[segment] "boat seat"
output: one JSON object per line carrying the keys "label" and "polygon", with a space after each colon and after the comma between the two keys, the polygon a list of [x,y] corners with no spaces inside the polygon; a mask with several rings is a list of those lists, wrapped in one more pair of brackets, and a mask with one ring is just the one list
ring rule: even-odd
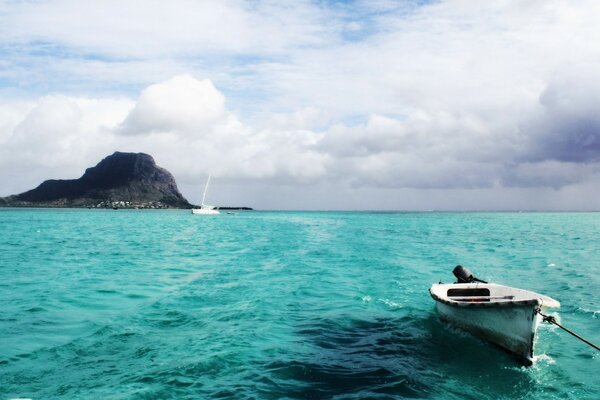
{"label": "boat seat", "polygon": [[487,288],[452,288],[447,290],[447,297],[467,297],[472,296],[477,297],[490,296],[490,290]]}

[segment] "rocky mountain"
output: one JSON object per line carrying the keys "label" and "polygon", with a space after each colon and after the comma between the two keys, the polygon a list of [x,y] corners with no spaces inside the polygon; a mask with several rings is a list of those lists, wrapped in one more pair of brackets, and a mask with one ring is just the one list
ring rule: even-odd
{"label": "rocky mountain", "polygon": [[66,180],[46,180],[36,188],[26,192],[0,199],[0,206],[45,207],[113,207],[146,208],[191,208],[191,204],[182,196],[177,187],[174,177],[166,170],[158,166],[150,155],[142,153],[130,153],[116,152],[100,161],[96,166],[87,169],[80,179]]}

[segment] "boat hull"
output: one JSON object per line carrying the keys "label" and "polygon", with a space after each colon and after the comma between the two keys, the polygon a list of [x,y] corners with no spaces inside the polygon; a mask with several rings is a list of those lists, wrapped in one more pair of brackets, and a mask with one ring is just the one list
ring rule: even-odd
{"label": "boat hull", "polygon": [[217,210],[215,209],[211,209],[201,208],[199,209],[192,209],[192,214],[209,215],[218,215],[221,213]]}
{"label": "boat hull", "polygon": [[495,344],[515,355],[524,365],[531,365],[533,360],[533,349],[536,331],[540,321],[540,315],[535,311],[539,308],[539,304],[511,305],[494,305],[490,304],[485,307],[467,307],[460,305],[454,305],[436,301],[438,311],[440,318],[477,337]]}

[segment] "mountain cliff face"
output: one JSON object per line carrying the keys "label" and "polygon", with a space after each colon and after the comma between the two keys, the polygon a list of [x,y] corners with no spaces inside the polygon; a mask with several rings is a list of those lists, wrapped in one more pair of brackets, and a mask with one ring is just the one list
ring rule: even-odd
{"label": "mountain cliff face", "polygon": [[158,166],[150,155],[142,153],[128,153],[116,152],[104,159],[94,167],[87,169],[81,178],[72,180],[46,180],[35,189],[16,195],[10,196],[0,200],[0,205],[17,206],[76,207],[95,207],[99,205],[108,206],[117,203],[121,206],[130,207],[143,207],[162,208],[166,207],[187,208],[192,207],[178,190],[174,177],[166,170]]}

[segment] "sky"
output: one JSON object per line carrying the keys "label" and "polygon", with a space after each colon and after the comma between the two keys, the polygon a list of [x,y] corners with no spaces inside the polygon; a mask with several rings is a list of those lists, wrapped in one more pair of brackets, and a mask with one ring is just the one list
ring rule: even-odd
{"label": "sky", "polygon": [[146,152],[175,176],[181,192],[190,202],[199,203],[208,174],[212,176],[208,202],[222,206],[248,206],[260,209],[357,210],[600,210],[600,2],[593,0],[556,0],[324,1],[196,0],[143,1],[0,0],[0,197],[32,189],[46,179],[73,179],[114,151]]}

